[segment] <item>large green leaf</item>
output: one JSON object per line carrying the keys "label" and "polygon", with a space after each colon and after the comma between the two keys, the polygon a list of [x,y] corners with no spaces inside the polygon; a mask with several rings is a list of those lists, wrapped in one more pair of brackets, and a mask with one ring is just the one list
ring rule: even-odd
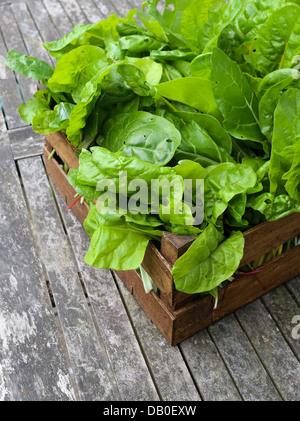
{"label": "large green leaf", "polygon": [[201,53],[205,53],[211,51],[213,47],[217,46],[218,39],[221,33],[226,26],[231,23],[239,11],[242,5],[242,0],[231,0],[227,2],[227,4],[223,1],[215,2],[216,6],[209,11],[209,19],[200,28],[198,34],[198,47]]}
{"label": "large green leaf", "polygon": [[49,89],[54,92],[65,92],[72,93],[73,99],[78,103],[82,98],[82,91],[89,81],[108,67],[110,63],[107,61],[105,52],[101,48],[94,46],[86,45],[74,49],[60,58],[60,59],[57,63],[55,71],[49,81]]}
{"label": "large green leaf", "polygon": [[293,74],[293,69],[284,69],[290,71],[290,76],[286,75],[284,79],[275,84],[268,89],[263,96],[259,104],[259,120],[261,129],[264,134],[270,139],[272,139],[273,132],[274,118],[274,113],[279,100],[284,90],[296,81],[295,80]]}
{"label": "large green leaf", "polygon": [[178,161],[184,159],[191,159],[205,167],[218,163],[225,162],[232,162],[233,160],[223,147],[218,146],[218,145],[205,129],[198,125],[194,120],[182,126],[181,131],[182,140],[176,152],[176,158]]}
{"label": "large green leaf", "polygon": [[300,7],[295,4],[289,4],[273,13],[265,23],[259,30],[255,39],[250,47],[249,55],[245,56],[246,60],[250,63],[259,71],[265,75],[277,69],[290,68],[293,62],[293,57],[300,53]]}
{"label": "large green leaf", "polygon": [[196,77],[186,77],[159,84],[155,86],[158,92],[162,97],[185,104],[207,114],[210,114],[220,119],[220,114],[215,100],[210,80]]}
{"label": "large green leaf", "polygon": [[110,119],[105,123],[104,130],[104,141],[101,145],[114,152],[121,150],[130,157],[136,157],[146,162],[158,165],[166,165],[172,158],[177,148],[181,141],[181,137],[180,133],[171,122],[161,117],[143,111],[139,111],[134,113],[119,115]]}
{"label": "large green leaf", "polygon": [[84,222],[84,226],[91,239],[91,241],[89,249],[85,256],[85,262],[95,267],[103,269],[108,268],[118,270],[126,270],[137,269],[143,261],[146,249],[150,240],[151,236],[139,230],[135,230],[132,225],[125,221],[125,217],[120,215],[100,215],[95,207],[93,206]]}
{"label": "large green leaf", "polygon": [[208,292],[213,289],[232,276],[238,268],[243,255],[244,242],[244,238],[241,232],[233,232],[229,238],[225,240],[223,235],[212,225],[209,225],[199,236],[184,255],[179,258],[175,263],[172,272],[175,284],[177,290],[182,291],[189,294],[202,293]]}
{"label": "large green leaf", "polygon": [[245,164],[240,164],[225,163],[217,165],[208,168],[204,178],[205,198],[205,216],[207,220],[211,219],[214,223],[225,212],[231,200],[236,196],[247,192],[255,187],[257,182],[257,176],[253,168]]}
{"label": "large green leaf", "polygon": [[237,63],[231,60],[224,52],[217,48],[213,49],[212,64],[212,82],[215,99],[224,118],[223,124],[226,130],[233,136],[239,139],[247,139],[258,142],[264,142],[264,137],[260,130],[259,124],[258,101],[247,80]]}
{"label": "large green leaf", "polygon": [[10,50],[7,54],[5,63],[7,67],[11,68],[11,69],[24,75],[25,77],[34,79],[42,82],[46,86],[54,71],[54,67],[42,60],[38,58],[34,57],[29,57],[24,54],[18,52],[14,50]]}
{"label": "large green leaf", "polygon": [[[274,122],[274,134],[273,134],[271,159],[269,175],[270,179],[270,192],[275,195],[282,194],[286,194],[283,178],[284,174],[289,178],[297,180],[297,156],[300,122],[300,90],[295,88],[291,88],[282,96],[275,111]],[[299,183],[292,186],[288,184],[290,193],[296,195],[291,198],[298,200],[299,196]]]}

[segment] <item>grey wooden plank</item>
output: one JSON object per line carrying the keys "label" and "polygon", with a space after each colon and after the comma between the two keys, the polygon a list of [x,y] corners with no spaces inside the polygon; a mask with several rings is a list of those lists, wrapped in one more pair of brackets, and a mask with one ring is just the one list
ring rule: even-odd
{"label": "grey wooden plank", "polygon": [[178,347],[170,347],[156,327],[146,315],[120,279],[115,275],[129,315],[132,321],[145,355],[154,377],[161,396],[164,401],[197,401],[201,400],[200,396],[196,388],[193,380]]}
{"label": "grey wooden plank", "polygon": [[[272,291],[262,298],[262,300],[266,306],[286,340],[293,351],[297,356],[300,360],[300,341],[296,340],[292,337],[292,331],[294,327],[292,321],[295,316],[300,314],[299,306],[290,293],[285,285]],[[296,281],[297,285],[300,281]],[[292,285],[292,282],[287,283]]]}
{"label": "grey wooden plank", "polygon": [[261,362],[249,340],[237,321],[234,315],[230,315],[207,328],[226,365],[243,399],[248,401],[275,401],[282,400],[272,381]]}
{"label": "grey wooden plank", "polygon": [[66,34],[73,30],[73,25],[68,17],[64,11],[64,10],[58,0],[43,0],[44,5],[46,8],[61,37]]}
{"label": "grey wooden plank", "polygon": [[20,171],[38,241],[40,250],[55,302],[70,358],[80,398],[87,401],[108,400],[119,400],[120,396],[118,392],[102,340],[98,334],[82,288],[76,264],[67,238],[63,230],[60,219],[48,181],[42,161],[39,156],[18,161]]}
{"label": "grey wooden plank", "polygon": [[107,350],[122,398],[124,401],[141,400],[150,401],[159,399],[154,385],[125,309],[113,278],[109,270],[100,270],[87,265],[84,261],[84,256],[89,246],[89,238],[84,229],[71,211],[65,213],[66,203],[54,188],[55,193],[66,229],[87,291],[90,302]]}
{"label": "grey wooden plank", "polygon": [[53,63],[52,58],[49,54],[47,50],[42,47],[43,41],[38,30],[36,25],[25,2],[15,2],[11,4],[11,8],[18,23],[19,28],[23,39],[29,54],[29,55],[37,57],[49,63]]}
{"label": "grey wooden plank", "polygon": [[44,43],[45,42],[50,42],[59,39],[60,35],[42,1],[43,0],[27,0],[27,4],[30,11],[32,17],[33,17],[39,32]]}
{"label": "grey wooden plank", "polygon": [[34,132],[31,126],[23,128],[9,131],[8,134],[10,141],[11,147],[13,154],[15,160],[19,159],[38,155],[42,155],[43,151],[43,147],[45,143],[45,137],[42,135]]}
{"label": "grey wooden plank", "polygon": [[94,2],[100,11],[104,18],[109,18],[107,17],[111,14],[115,14],[117,12],[114,6],[111,2],[110,0],[104,0],[106,1],[101,0],[97,1],[98,0],[94,0]]}
{"label": "grey wooden plank", "polygon": [[229,373],[215,345],[208,334],[207,330],[203,330],[180,344],[180,348],[185,358],[185,360],[197,384],[201,394],[201,397],[206,401],[237,401],[241,400],[241,397],[236,386]]}
{"label": "grey wooden plank", "polygon": [[292,293],[296,300],[299,306],[300,304],[300,278],[299,276],[294,279],[286,283],[286,285],[289,291]]}
{"label": "grey wooden plank", "polygon": [[[0,93],[8,127],[10,129],[26,126],[27,124],[21,118],[18,112],[18,108],[21,102],[22,102],[22,98],[15,78],[14,73],[11,69],[7,68],[5,70],[5,78],[0,78]],[[6,57],[7,52],[4,41],[0,30],[0,56]]]}
{"label": "grey wooden plank", "polygon": [[0,254],[0,369],[1,377],[0,399],[13,401],[60,400],[75,400],[75,393],[70,382],[65,355],[59,337],[54,314],[52,310],[41,265],[36,248],[27,214],[25,202],[8,141],[0,144],[0,239],[1,243]]}
{"label": "grey wooden plank", "polygon": [[[29,54],[24,43],[16,20],[13,14],[10,6],[4,6],[0,8],[0,26],[3,37],[7,51],[13,49],[24,54]],[[28,79],[18,73],[16,76],[21,88],[23,99],[24,97],[25,102],[30,98],[31,98],[36,91],[36,81]]]}
{"label": "grey wooden plank", "polygon": [[79,0],[78,3],[79,3],[82,10],[90,23],[95,23],[103,19],[103,16],[100,11],[96,6],[93,1],[94,0],[87,0],[81,1]]}
{"label": "grey wooden plank", "polygon": [[23,102],[13,73],[8,68],[7,73],[7,79],[0,79],[0,90],[3,107],[7,123],[9,129],[12,129],[20,127],[28,126],[28,124],[22,120],[18,112],[19,105]]}
{"label": "grey wooden plank", "polygon": [[3,133],[4,134],[7,130],[5,122],[3,112],[2,114],[2,110],[0,110],[1,111],[0,114],[0,135],[1,137]]}
{"label": "grey wooden plank", "polygon": [[255,349],[265,368],[268,372],[284,400],[291,401],[298,401],[300,398],[300,364],[278,329],[270,315],[259,299],[244,308],[236,312],[236,316]]}
{"label": "grey wooden plank", "polygon": [[116,10],[119,17],[126,17],[127,14],[129,10],[131,10],[132,7],[131,6],[127,1],[128,0],[110,0]]}
{"label": "grey wooden plank", "polygon": [[74,26],[77,25],[82,24],[82,23],[86,24],[88,23],[88,19],[87,18],[83,12],[80,6],[80,2],[76,2],[76,0],[64,0],[60,2],[65,12]]}

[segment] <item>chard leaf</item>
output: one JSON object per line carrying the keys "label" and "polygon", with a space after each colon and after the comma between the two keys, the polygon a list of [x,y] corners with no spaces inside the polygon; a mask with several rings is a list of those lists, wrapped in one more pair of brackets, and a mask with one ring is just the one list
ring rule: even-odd
{"label": "chard leaf", "polygon": [[184,125],[181,130],[182,140],[176,151],[176,156],[177,160],[185,159],[194,157],[194,161],[206,167],[217,163],[226,162],[232,162],[233,160],[229,154],[223,148],[218,146],[206,130],[200,127],[195,121],[192,121]]}
{"label": "chard leaf", "polygon": [[117,192],[119,192],[119,173],[125,171],[127,172],[128,182],[134,179],[143,179],[149,184],[152,179],[158,179],[161,177],[172,177],[177,174],[171,167],[160,167],[156,165],[145,162],[135,157],[128,157],[125,153],[121,151],[114,153],[103,147],[92,147],[91,149],[92,153],[83,149],[79,157],[79,169],[77,178],[80,183],[91,186],[96,188],[98,181],[105,179],[112,179],[115,183],[117,187]]}
{"label": "chard leaf", "polygon": [[209,225],[199,236],[185,253],[175,263],[172,272],[175,284],[177,290],[190,294],[210,292],[213,289],[232,276],[238,268],[243,255],[244,243],[244,238],[241,232],[233,232],[229,238],[224,240],[224,236],[212,225]]}
{"label": "chard leaf", "polygon": [[219,6],[224,3],[220,0],[191,0],[185,7],[182,13],[182,17],[180,25],[180,29],[181,33],[188,42],[194,47],[198,47],[198,38],[199,30],[209,19],[211,12],[212,7],[217,5]]}
{"label": "chard leaf", "polygon": [[[275,111],[274,122],[274,131],[272,143],[272,150],[269,174],[270,182],[270,192],[275,196],[279,194],[286,194],[286,190],[284,186],[283,175],[288,179],[292,176],[292,180],[296,176],[295,180],[297,181],[297,165],[294,170],[294,166],[297,162],[297,155],[293,155],[298,149],[298,145],[300,122],[300,90],[295,88],[291,88],[281,97]],[[292,199],[298,200],[299,196],[299,184],[288,184],[289,193],[293,193]]]}
{"label": "chard leaf", "polygon": [[295,4],[289,4],[274,12],[259,30],[250,48],[250,53],[244,58],[259,71],[265,75],[277,69],[289,68],[292,65],[294,56],[299,54],[300,34],[300,7]]}
{"label": "chard leaf", "polygon": [[172,158],[177,148],[181,141],[181,136],[179,132],[171,122],[161,117],[142,111],[132,113],[119,115],[108,120],[104,126],[104,140],[102,145],[108,149],[114,152],[121,150],[127,155],[131,157],[136,157],[146,162],[162,166],[168,163]]}
{"label": "chard leaf", "polygon": [[55,68],[41,59],[33,57],[29,57],[14,50],[10,50],[7,54],[5,62],[6,66],[17,72],[21,73],[23,75],[28,78],[32,78],[38,81],[41,81],[43,85],[48,86],[48,80],[51,78]]}
{"label": "chard leaf", "polygon": [[85,256],[85,262],[92,266],[103,269],[108,268],[116,270],[129,270],[140,266],[144,258],[145,252],[151,237],[142,231],[136,230],[125,220],[124,216],[118,215],[100,215],[95,207],[92,207],[87,217],[84,222],[84,226],[88,234],[92,238],[89,249]]}
{"label": "chard leaf", "polygon": [[198,47],[201,53],[206,53],[212,50],[217,44],[218,39],[221,33],[226,26],[231,23],[239,11],[242,5],[242,0],[231,0],[226,3],[223,1],[216,2],[216,6],[210,10],[210,16],[203,26],[200,27],[198,34]]}
{"label": "chard leaf", "polygon": [[236,196],[247,192],[255,187],[257,182],[257,176],[254,170],[249,165],[241,164],[224,163],[207,168],[204,178],[205,200],[205,215],[207,219],[211,219],[215,224],[218,218],[225,212],[231,200]]}
{"label": "chard leaf", "polygon": [[24,121],[30,124],[32,124],[32,122],[35,116],[50,110],[50,107],[48,101],[43,98],[37,98],[33,100],[29,99],[26,104],[22,103],[20,105],[18,110],[21,117]]}
{"label": "chard leaf", "polygon": [[75,26],[70,33],[68,33],[60,39],[56,41],[47,42],[43,44],[44,48],[49,51],[54,58],[58,59],[72,49],[76,47],[76,43],[73,41],[77,41],[79,37],[81,37],[86,31],[95,25],[88,25],[80,24],[82,25]]}
{"label": "chard leaf", "polygon": [[70,114],[74,108],[74,104],[66,103],[61,102],[61,103],[55,106],[54,110],[49,110],[39,114],[35,115],[32,121],[33,130],[37,132],[42,134],[46,134],[53,133],[59,131],[65,131],[69,124]]}
{"label": "chard leaf", "polygon": [[258,101],[247,80],[240,69],[237,63],[231,60],[224,52],[217,48],[213,49],[212,64],[212,82],[215,99],[224,118],[223,126],[231,135],[239,139],[248,139],[257,142],[264,142],[264,137],[260,130],[259,124]]}
{"label": "chard leaf", "polygon": [[[295,80],[292,74],[279,82],[269,88],[263,96],[259,104],[259,119],[261,130],[265,136],[271,140],[273,135],[274,115],[275,110],[279,100],[284,90],[296,81]],[[285,69],[288,70],[293,73],[293,69]]]}
{"label": "chard leaf", "polygon": [[210,80],[196,77],[185,77],[160,84],[155,86],[159,95],[170,100],[176,101],[190,106],[204,113],[213,115],[219,119],[220,115],[214,96]]}
{"label": "chard leaf", "polygon": [[287,216],[291,214],[296,212],[300,212],[300,204],[295,202],[291,197],[285,194],[276,196],[270,193],[263,193],[257,196],[250,197],[247,203],[247,207],[251,208],[259,212],[264,215],[266,221],[274,221]]}
{"label": "chard leaf", "polygon": [[49,81],[49,89],[54,92],[66,92],[71,93],[76,102],[80,102],[82,96],[81,92],[88,82],[95,77],[98,73],[102,73],[104,69],[106,69],[110,63],[108,63],[104,50],[96,46],[84,45],[86,46],[79,47],[71,51],[60,58],[57,63],[55,71]]}

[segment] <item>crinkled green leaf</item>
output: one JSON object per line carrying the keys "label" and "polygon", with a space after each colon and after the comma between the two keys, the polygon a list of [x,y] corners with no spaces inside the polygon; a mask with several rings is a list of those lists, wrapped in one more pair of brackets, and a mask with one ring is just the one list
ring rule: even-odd
{"label": "crinkled green leaf", "polygon": [[250,47],[249,55],[245,56],[246,60],[252,64],[258,71],[265,75],[277,69],[289,68],[292,65],[294,56],[299,54],[300,36],[300,7],[295,4],[289,4],[273,13],[259,30],[256,37]]}
{"label": "crinkled green leaf", "polygon": [[166,165],[172,158],[177,148],[181,141],[181,136],[179,132],[171,122],[161,117],[142,111],[119,115],[108,120],[104,127],[104,137],[103,146],[114,152],[121,150],[129,156],[138,158],[146,162],[158,165]]}
{"label": "crinkled green leaf", "polygon": [[[300,119],[300,90],[295,88],[290,88],[280,99],[275,111],[274,122],[274,131],[272,143],[272,149],[269,175],[270,179],[270,192],[275,195],[287,193],[284,186],[285,182],[283,179],[284,174],[288,173],[297,161],[296,156],[294,162],[294,154],[290,152],[295,148],[296,152],[299,137]],[[290,191],[295,193],[296,196],[291,198],[297,199],[299,194],[299,185],[295,185]]]}
{"label": "crinkled green leaf", "polygon": [[159,95],[170,100],[176,101],[190,106],[204,113],[213,115],[215,117],[220,118],[220,114],[215,100],[210,80],[196,77],[186,77],[159,84],[155,86]]}
{"label": "crinkled green leaf", "polygon": [[231,60],[224,52],[217,48],[213,49],[212,64],[212,82],[215,99],[224,118],[223,126],[231,135],[239,139],[247,139],[258,142],[264,142],[264,137],[260,130],[258,108],[258,101],[247,80],[240,69],[237,63]]}
{"label": "crinkled green leaf", "polygon": [[42,82],[46,86],[54,71],[54,67],[43,60],[35,57],[29,57],[14,50],[10,50],[7,54],[5,62],[6,66],[19,73],[23,74],[25,77],[34,79]]}

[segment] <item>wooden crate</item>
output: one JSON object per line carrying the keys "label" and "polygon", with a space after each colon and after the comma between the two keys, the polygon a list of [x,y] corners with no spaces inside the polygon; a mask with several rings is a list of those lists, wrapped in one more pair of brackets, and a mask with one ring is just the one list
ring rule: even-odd
{"label": "wooden crate", "polygon": [[[218,306],[214,310],[214,298],[210,296],[189,295],[176,290],[171,273],[172,267],[177,258],[181,256],[194,241],[194,237],[164,233],[162,239],[161,250],[157,249],[154,244],[150,242],[142,264],[157,286],[160,293],[151,292],[146,294],[138,271],[118,271],[117,273],[149,317],[161,332],[170,345],[175,345],[199,331],[263,295],[287,281],[300,274],[300,245],[295,247],[270,261],[261,267],[262,271],[259,275],[251,275],[230,283],[219,292]],[[277,247],[300,235],[300,214],[296,213],[274,222],[267,222],[245,232],[245,252],[241,263],[242,267],[252,262]],[[79,162],[72,146],[61,133],[55,133],[46,136],[46,142],[44,148],[45,165],[49,175],[59,192],[69,205],[73,202],[76,191],[69,183],[65,173],[54,158],[47,159],[54,147],[56,153],[69,168],[78,168]],[[89,208],[86,203],[77,202],[71,209],[82,224],[87,215]]]}

